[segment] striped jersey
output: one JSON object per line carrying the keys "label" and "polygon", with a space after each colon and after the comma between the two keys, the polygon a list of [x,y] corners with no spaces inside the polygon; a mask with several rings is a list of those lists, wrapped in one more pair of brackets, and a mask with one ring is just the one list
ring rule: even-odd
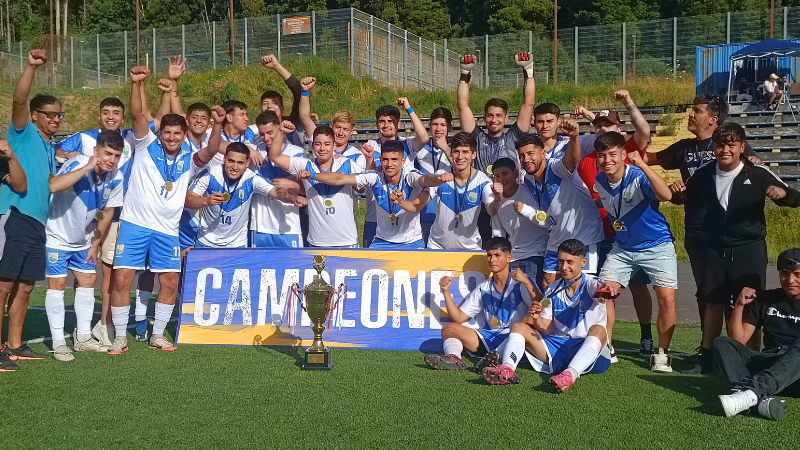
{"label": "striped jersey", "polygon": [[437,188],[436,203],[436,217],[429,236],[428,247],[434,249],[468,250],[481,251],[482,243],[478,228],[478,217],[481,209],[480,204],[488,205],[494,201],[494,196],[491,189],[491,180],[482,172],[475,170],[465,185],[459,185],[455,180],[443,184]]}

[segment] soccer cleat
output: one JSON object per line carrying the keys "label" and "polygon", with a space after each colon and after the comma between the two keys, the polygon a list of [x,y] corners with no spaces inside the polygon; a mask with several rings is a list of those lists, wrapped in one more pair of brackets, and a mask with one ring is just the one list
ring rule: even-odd
{"label": "soccer cleat", "polygon": [[99,341],[93,338],[90,338],[85,341],[81,342],[74,342],[74,350],[77,352],[92,352],[105,353],[109,350],[110,346],[106,346]]}
{"label": "soccer cleat", "polygon": [[640,348],[639,353],[643,356],[648,356],[654,354],[653,341],[651,338],[645,338],[640,340]]}
{"label": "soccer cleat", "polygon": [[128,351],[128,347],[127,338],[123,336],[124,337],[117,337],[109,348],[107,352],[108,355],[115,356],[121,355],[123,353]]}
{"label": "soccer cleat", "polygon": [[566,392],[574,383],[574,381],[571,373],[568,369],[559,374],[550,378],[549,381],[550,383],[557,392],[562,393]]}
{"label": "soccer cleat", "polygon": [[784,400],[773,398],[767,398],[767,399],[760,401],[757,408],[760,415],[766,418],[778,421],[785,419],[789,413],[789,404]]}
{"label": "soccer cleat", "polygon": [[757,396],[751,391],[737,391],[727,395],[720,395],[718,396],[724,411],[725,417],[731,417],[744,411],[746,411],[757,404]]}
{"label": "soccer cleat", "polygon": [[140,334],[140,333],[137,332],[134,337],[134,340],[140,342],[145,342],[149,341],[150,337],[149,331],[145,328],[144,332]]}
{"label": "soccer cleat", "polygon": [[476,363],[475,368],[476,372],[482,373],[485,368],[497,366],[500,361],[500,355],[496,350],[492,350],[485,355]]}
{"label": "soccer cleat", "polygon": [[162,335],[153,335],[150,340],[149,348],[154,349],[159,349],[165,351],[176,351],[177,347],[168,340]]}
{"label": "soccer cleat", "polygon": [[45,355],[35,352],[26,345],[24,344],[19,347],[15,349],[10,348],[7,343],[3,347],[2,351],[9,359],[14,360],[45,360]]}
{"label": "soccer cleat", "polygon": [[12,361],[11,361],[9,357],[3,353],[0,353],[0,372],[14,372],[19,370],[19,366]]}
{"label": "soccer cleat", "polygon": [[484,368],[481,373],[482,377],[491,385],[497,385],[518,384],[521,382],[511,367],[504,365],[494,366]]}
{"label": "soccer cleat", "polygon": [[671,373],[673,370],[671,366],[671,356],[665,352],[663,348],[659,348],[657,352],[650,356],[650,370],[654,372],[663,373]]}
{"label": "soccer cleat", "polygon": [[92,336],[99,342],[105,346],[109,347],[112,345],[113,337],[113,325],[109,324],[102,324],[101,322],[97,322],[97,323],[92,329]]}
{"label": "soccer cleat", "polygon": [[446,355],[434,354],[430,354],[425,357],[425,363],[432,368],[439,370],[444,370],[463,371],[467,368],[465,362],[457,356],[452,354]]}
{"label": "soccer cleat", "polygon": [[608,345],[610,352],[610,363],[618,363],[619,360],[618,359],[616,355],[615,349],[613,345]]}
{"label": "soccer cleat", "polygon": [[75,360],[75,358],[68,346],[64,345],[60,345],[52,351],[54,359],[63,362],[71,362]]}

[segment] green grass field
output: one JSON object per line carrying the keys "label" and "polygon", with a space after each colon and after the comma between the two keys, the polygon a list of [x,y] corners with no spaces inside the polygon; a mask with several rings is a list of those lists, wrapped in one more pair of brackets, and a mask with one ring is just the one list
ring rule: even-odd
{"label": "green grass field", "polygon": [[[620,361],[605,374],[582,377],[568,393],[559,395],[550,390],[546,377],[523,367],[518,372],[523,383],[513,386],[489,386],[474,372],[453,373],[427,369],[421,352],[335,349],[331,355],[335,365],[331,372],[301,372],[302,349],[284,348],[182,346],[174,353],[155,351],[129,338],[131,351],[119,357],[79,353],[74,363],[60,363],[49,357],[44,361],[22,361],[20,372],[0,374],[0,398],[5,414],[3,448],[312,448],[539,448],[702,447],[793,448],[800,437],[800,410],[778,424],[753,415],[724,418],[716,396],[724,387],[718,379],[696,375],[664,375],[649,373],[646,360],[637,354],[639,326],[621,322],[614,331]],[[25,331],[27,340],[48,335],[43,305],[44,289],[35,289]],[[677,330],[672,347],[674,352],[690,352],[699,340],[699,328],[681,325]],[[74,315],[68,306],[66,330],[73,328]],[[688,365],[678,357],[673,368],[682,369]],[[32,344],[37,351],[47,351],[45,344]],[[791,407],[800,409],[800,400],[790,399]],[[174,333],[174,322],[167,331]]]}

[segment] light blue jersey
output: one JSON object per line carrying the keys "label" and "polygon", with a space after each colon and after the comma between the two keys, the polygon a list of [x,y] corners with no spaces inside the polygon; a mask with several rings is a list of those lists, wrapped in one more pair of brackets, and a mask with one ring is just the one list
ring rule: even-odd
{"label": "light blue jersey", "polygon": [[475,319],[478,326],[477,333],[488,350],[494,350],[505,340],[513,324],[520,321],[529,314],[529,310],[532,300],[526,288],[521,284],[512,279],[510,273],[502,293],[497,289],[494,280],[490,277],[478,285],[465,299],[458,308],[470,317]]}

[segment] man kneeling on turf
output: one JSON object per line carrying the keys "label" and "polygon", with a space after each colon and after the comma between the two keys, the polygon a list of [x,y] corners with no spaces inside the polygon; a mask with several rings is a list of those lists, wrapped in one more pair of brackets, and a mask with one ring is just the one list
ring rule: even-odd
{"label": "man kneeling on turf", "polygon": [[[549,380],[558,392],[566,392],[579,376],[586,373],[603,373],[610,367],[610,353],[606,343],[606,313],[605,298],[614,298],[617,294],[616,290],[598,278],[581,272],[587,262],[585,245],[577,239],[567,239],[558,246],[558,267],[562,278],[547,287],[542,301],[532,303],[529,316],[513,325],[502,352],[502,366],[489,365],[481,371],[483,378],[491,384],[520,383],[514,371],[522,356],[526,354],[535,370],[545,373],[558,373]],[[483,359],[493,359],[491,354]]]}
{"label": "man kneeling on turf", "polygon": [[[463,371],[467,367],[461,356],[464,349],[472,353],[478,353],[482,348],[485,353],[495,350],[508,334],[512,326],[527,316],[530,307],[534,301],[538,302],[541,298],[540,291],[521,269],[517,269],[510,275],[509,266],[512,259],[510,242],[504,237],[493,237],[486,243],[487,266],[493,274],[469,294],[460,307],[455,304],[451,292],[452,277],[443,277],[440,282],[445,299],[447,312],[452,322],[444,325],[442,333],[444,355],[438,354],[430,354],[425,357],[425,363],[436,369]],[[464,324],[474,317],[482,328],[476,330]],[[484,357],[475,368],[480,371],[485,363],[497,362]]]}

